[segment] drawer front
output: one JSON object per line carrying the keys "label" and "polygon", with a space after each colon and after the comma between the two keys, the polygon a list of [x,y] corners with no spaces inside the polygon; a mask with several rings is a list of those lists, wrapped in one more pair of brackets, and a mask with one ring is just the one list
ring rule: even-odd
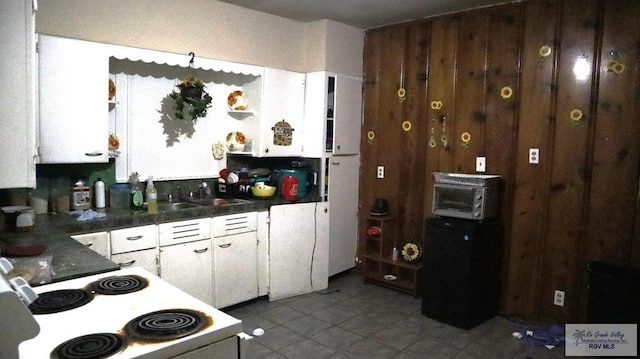
{"label": "drawer front", "polygon": [[209,218],[205,218],[199,219],[159,224],[159,240],[160,246],[164,246],[211,238],[211,223]]}
{"label": "drawer front", "polygon": [[157,251],[154,249],[149,249],[145,250],[118,254],[114,254],[111,256],[111,260],[123,268],[138,266],[143,268],[155,275],[158,275],[157,256]]}
{"label": "drawer front", "polygon": [[250,212],[248,213],[243,213],[221,216],[213,218],[213,237],[219,237],[242,233],[254,231],[257,231],[257,212]]}
{"label": "drawer front", "polygon": [[157,247],[157,225],[148,225],[111,231],[111,253],[115,254],[152,248]]}

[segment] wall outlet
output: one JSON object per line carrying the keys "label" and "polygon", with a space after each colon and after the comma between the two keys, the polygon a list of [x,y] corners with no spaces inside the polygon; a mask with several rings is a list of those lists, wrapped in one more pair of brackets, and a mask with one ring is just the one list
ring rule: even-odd
{"label": "wall outlet", "polygon": [[486,157],[476,157],[476,172],[485,172],[486,170]]}
{"label": "wall outlet", "polygon": [[378,166],[377,169],[377,178],[379,179],[383,179],[384,177],[384,166]]}
{"label": "wall outlet", "polygon": [[529,163],[532,164],[538,164],[539,162],[539,154],[540,156],[539,149],[537,148],[530,148],[529,153]]}
{"label": "wall outlet", "polygon": [[554,305],[560,306],[564,306],[565,294],[565,292],[560,290],[555,290],[554,295]]}

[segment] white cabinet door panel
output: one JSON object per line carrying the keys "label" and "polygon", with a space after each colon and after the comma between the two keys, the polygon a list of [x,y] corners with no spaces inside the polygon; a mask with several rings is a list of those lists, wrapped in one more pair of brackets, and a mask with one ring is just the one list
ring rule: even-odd
{"label": "white cabinet door panel", "polygon": [[157,252],[155,248],[138,251],[130,252],[118,254],[112,254],[111,260],[120,266],[124,268],[132,266],[138,266],[143,268],[155,275],[158,275],[157,260]]}
{"label": "white cabinet door panel", "polygon": [[358,154],[360,150],[361,112],[362,108],[362,82],[360,78],[338,74],[336,75],[335,92],[334,125],[334,134],[333,155],[343,155]]}
{"label": "white cabinet door panel", "polygon": [[40,35],[38,45],[39,91],[40,163],[67,163],[108,162],[108,95],[109,59],[106,46],[102,44],[72,39]]}
{"label": "white cabinet door panel", "polygon": [[257,250],[257,235],[255,231],[229,236],[214,238],[215,284],[215,295],[214,306],[217,308],[222,308],[248,300],[258,297],[258,284],[257,263],[258,259]]}
{"label": "white cabinet door panel", "polygon": [[210,305],[213,305],[213,284],[211,239],[197,241],[162,247],[160,249],[160,258],[161,278],[176,287]]}
{"label": "white cabinet door panel", "polygon": [[358,222],[357,213],[359,185],[358,179],[359,167],[359,156],[334,156],[329,159],[329,194],[328,198],[331,205],[331,221],[329,245],[329,276],[331,276],[354,267],[356,254]]}
{"label": "white cabinet door panel", "polygon": [[108,259],[110,258],[110,249],[109,232],[98,232],[96,233],[92,233],[77,235],[72,236],[75,240],[83,244],[92,250],[98,253],[104,257]]}

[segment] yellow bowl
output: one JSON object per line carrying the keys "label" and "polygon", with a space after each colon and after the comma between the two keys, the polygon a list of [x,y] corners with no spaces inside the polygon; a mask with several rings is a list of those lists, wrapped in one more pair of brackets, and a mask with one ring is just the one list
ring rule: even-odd
{"label": "yellow bowl", "polygon": [[271,197],[275,194],[276,190],[276,186],[266,186],[266,185],[261,188],[256,187],[252,185],[251,189],[253,196],[257,197],[266,198]]}

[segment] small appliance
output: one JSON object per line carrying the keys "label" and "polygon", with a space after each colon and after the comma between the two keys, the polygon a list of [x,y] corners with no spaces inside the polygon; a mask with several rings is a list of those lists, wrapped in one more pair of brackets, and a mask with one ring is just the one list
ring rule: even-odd
{"label": "small appliance", "polygon": [[496,175],[475,175],[451,173],[439,173],[434,173],[433,201],[432,206],[433,214],[437,216],[451,217],[475,220],[481,220],[496,217],[498,213],[498,185],[501,177]]}

